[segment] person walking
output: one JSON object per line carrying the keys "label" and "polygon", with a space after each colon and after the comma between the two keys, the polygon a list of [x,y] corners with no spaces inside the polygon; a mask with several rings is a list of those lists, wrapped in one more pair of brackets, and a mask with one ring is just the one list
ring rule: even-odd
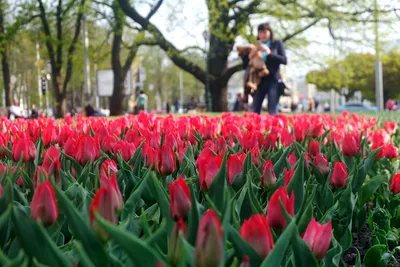
{"label": "person walking", "polygon": [[146,94],[145,94],[143,90],[141,90],[139,95],[138,96],[136,100],[137,114],[143,111],[144,112],[148,111],[147,110],[147,104],[148,98]]}
{"label": "person walking", "polygon": [[[251,45],[252,51],[256,53],[263,58],[269,71],[269,74],[262,78],[253,96],[252,111],[261,114],[262,106],[264,100],[267,94],[268,106],[268,110],[269,114],[274,115],[278,113],[278,105],[281,94],[280,85],[281,76],[280,69],[280,64],[287,65],[287,59],[284,46],[282,40],[274,40],[274,33],[269,23],[263,23],[258,26],[258,30],[257,39],[260,44],[259,46]],[[244,65],[247,68],[249,60],[248,54],[242,57]]]}

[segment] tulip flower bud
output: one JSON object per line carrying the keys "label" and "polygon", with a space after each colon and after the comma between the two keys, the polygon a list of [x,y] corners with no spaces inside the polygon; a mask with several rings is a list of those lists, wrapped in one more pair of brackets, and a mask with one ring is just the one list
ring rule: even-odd
{"label": "tulip flower bud", "polygon": [[316,257],[319,261],[323,259],[330,245],[332,236],[332,224],[330,220],[328,223],[322,225],[317,222],[313,217],[307,228],[303,236],[303,239],[307,244],[312,252]]}
{"label": "tulip flower bud", "polygon": [[357,155],[360,151],[360,138],[354,133],[346,133],[344,137],[342,143],[342,149],[343,155],[352,157],[353,156]]}
{"label": "tulip flower bud", "polygon": [[170,204],[170,208],[171,216],[174,220],[185,219],[190,209],[192,204],[191,202],[189,189],[187,184],[183,178],[179,177],[177,180],[169,184]]}
{"label": "tulip flower bud", "polygon": [[183,221],[184,220],[179,220],[175,225],[175,226],[172,231],[171,235],[169,239],[168,248],[168,256],[169,262],[173,265],[178,265],[178,264],[181,259],[183,252],[183,245],[179,237],[180,233],[184,238],[186,234],[186,227]]}
{"label": "tulip flower bud", "polygon": [[269,188],[276,183],[276,176],[274,170],[273,165],[271,160],[267,160],[264,164],[262,168],[263,169],[261,179],[261,187],[264,188]]}
{"label": "tulip flower bud", "polygon": [[58,208],[57,204],[54,190],[52,186],[49,181],[45,181],[38,186],[35,192],[30,206],[31,210],[31,214],[32,218],[43,223],[44,226],[48,226],[53,224],[57,221],[58,217]]}
{"label": "tulip flower bud", "polygon": [[320,172],[324,175],[328,174],[330,169],[328,160],[327,159],[325,155],[321,154],[317,154],[314,158],[314,164]]}
{"label": "tulip flower bud", "polygon": [[399,173],[394,175],[393,176],[391,180],[390,187],[390,191],[395,194],[396,194],[400,193],[400,175]]}
{"label": "tulip flower bud", "polygon": [[311,158],[315,156],[320,153],[320,151],[319,142],[317,141],[310,141],[308,148],[308,153]]}
{"label": "tulip flower bud", "polygon": [[90,222],[93,229],[99,236],[103,240],[108,240],[108,235],[97,223],[95,219],[95,212],[98,212],[101,217],[110,222],[114,224],[118,223],[117,222],[116,211],[118,204],[113,191],[112,190],[111,186],[101,186],[94,197],[90,206],[89,212],[90,218]]}
{"label": "tulip flower bud", "polygon": [[287,186],[290,182],[293,176],[295,171],[293,169],[287,170],[285,167],[284,169],[284,186],[287,187]]}
{"label": "tulip flower bud", "polygon": [[159,173],[164,176],[171,175],[176,169],[176,161],[174,152],[170,145],[164,144],[161,148],[159,152],[159,161],[158,165]]}
{"label": "tulip flower bud", "polygon": [[282,211],[280,204],[280,200],[282,202],[283,206],[289,215],[294,216],[294,195],[293,191],[289,199],[288,193],[285,187],[280,187],[275,191],[270,200],[268,205],[267,214],[268,222],[269,226],[275,228],[280,229],[284,229],[287,224],[286,218]]}
{"label": "tulip flower bud", "polygon": [[203,215],[200,221],[197,233],[196,245],[195,250],[195,258],[196,266],[201,267],[216,267],[220,266],[223,256],[224,250],[223,246],[222,233],[222,228],[221,223],[216,213],[212,210],[207,210]]}
{"label": "tulip flower bud", "polygon": [[340,187],[345,187],[348,176],[347,170],[345,164],[341,162],[335,162],[334,167],[330,180],[330,182],[332,186],[337,188]]}
{"label": "tulip flower bud", "polygon": [[295,168],[294,167],[297,161],[297,159],[295,155],[296,154],[289,154],[288,159],[289,165],[290,163],[291,168]]}
{"label": "tulip flower bud", "polygon": [[13,145],[12,150],[12,157],[15,162],[17,162],[22,158],[22,162],[27,162],[36,158],[36,149],[33,142],[27,137],[25,137],[17,140],[16,141]]}
{"label": "tulip flower bud", "polygon": [[238,174],[242,172],[243,163],[246,157],[246,154],[244,153],[239,154],[238,152],[238,154],[230,155],[227,160],[228,176],[228,180],[229,184],[232,184],[234,180],[234,179]]}
{"label": "tulip flower bud", "polygon": [[260,256],[262,259],[266,257],[272,249],[274,245],[273,237],[266,218],[264,214],[257,214],[252,216],[247,220],[245,220],[240,230],[240,234],[242,238],[248,242]]}

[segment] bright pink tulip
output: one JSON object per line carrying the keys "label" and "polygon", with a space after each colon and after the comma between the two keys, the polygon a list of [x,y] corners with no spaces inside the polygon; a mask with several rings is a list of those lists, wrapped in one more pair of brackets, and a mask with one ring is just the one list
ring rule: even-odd
{"label": "bright pink tulip", "polygon": [[200,154],[196,162],[196,167],[198,168],[199,172],[199,176],[200,186],[203,191],[208,191],[214,179],[220,168],[222,163],[222,159],[221,155],[217,154],[219,155],[214,156],[210,150],[206,148]]}
{"label": "bright pink tulip", "polygon": [[287,170],[285,167],[284,169],[284,186],[287,187],[287,186],[290,182],[293,176],[295,171],[293,169]]}
{"label": "bright pink tulip", "polygon": [[185,180],[181,177],[180,177],[172,183],[169,184],[170,203],[170,207],[171,217],[176,221],[181,219],[185,219],[191,207],[191,203],[190,194],[189,188]]}
{"label": "bright pink tulip", "polygon": [[229,184],[232,184],[234,180],[235,177],[242,172],[242,169],[244,161],[246,157],[246,154],[244,153],[237,153],[239,154],[230,155],[227,160],[228,176],[228,180]]}
{"label": "bright pink tulip", "polygon": [[166,176],[171,175],[176,169],[176,161],[175,154],[170,145],[164,144],[159,151],[158,171],[161,175]]}
{"label": "bright pink tulip", "polygon": [[345,164],[341,162],[335,162],[333,170],[331,177],[330,182],[333,187],[345,187],[348,176],[347,170]]}
{"label": "bright pink tulip", "polygon": [[360,151],[360,140],[359,136],[354,133],[346,133],[344,137],[342,143],[342,149],[343,155],[352,157],[353,156],[357,155]]}
{"label": "bright pink tulip", "polygon": [[200,221],[197,232],[197,236],[195,250],[195,258],[196,266],[202,267],[215,266],[219,266],[222,260],[224,251],[223,245],[222,234],[222,228],[221,223],[216,213],[212,210],[207,210],[203,215]]}
{"label": "bright pink tulip", "polygon": [[330,220],[328,223],[322,225],[317,222],[313,217],[307,228],[303,236],[304,241],[310,248],[310,249],[319,261],[323,259],[330,245],[332,236],[332,224]]}
{"label": "bright pink tulip", "polygon": [[21,138],[17,140],[16,141],[13,145],[12,150],[12,157],[15,162],[17,162],[22,158],[22,162],[27,162],[36,158],[36,149],[34,144],[29,138],[25,137],[26,138]]}
{"label": "bright pink tulip", "polygon": [[295,155],[296,154],[289,154],[288,159],[289,165],[290,163],[291,168],[295,168],[294,167],[297,161],[297,159]]}
{"label": "bright pink tulip", "polygon": [[317,154],[314,158],[314,164],[320,172],[324,175],[328,174],[330,169],[328,160],[327,159],[325,155],[321,154]]}
{"label": "bright pink tulip", "polygon": [[57,221],[58,217],[58,208],[54,190],[52,186],[49,181],[45,181],[38,186],[35,192],[30,205],[32,218],[43,223],[44,226],[48,226],[53,224]]}
{"label": "bright pink tulip", "polygon": [[279,187],[274,193],[271,198],[268,205],[267,214],[268,222],[271,227],[279,229],[283,229],[286,227],[287,223],[286,219],[281,209],[279,200],[282,202],[283,206],[286,210],[289,215],[294,216],[294,193],[292,192],[290,199],[287,191],[285,187]]}
{"label": "bright pink tulip", "polygon": [[262,168],[261,185],[262,188],[269,188],[276,183],[276,176],[274,170],[273,164],[271,160],[267,160],[264,164]]}
{"label": "bright pink tulip", "polygon": [[269,227],[267,218],[262,214],[256,214],[251,216],[248,220],[245,220],[240,230],[240,234],[242,238],[248,242],[260,256],[263,259],[269,254],[273,247],[274,243],[271,231]]}
{"label": "bright pink tulip", "polygon": [[396,194],[400,193],[400,175],[399,173],[394,175],[393,175],[391,180],[390,187],[390,191],[395,194]]}

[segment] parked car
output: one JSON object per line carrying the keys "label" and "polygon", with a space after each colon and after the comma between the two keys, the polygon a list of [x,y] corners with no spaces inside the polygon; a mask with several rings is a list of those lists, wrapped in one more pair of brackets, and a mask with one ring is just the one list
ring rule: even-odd
{"label": "parked car", "polygon": [[348,111],[349,112],[374,112],[378,111],[378,108],[375,106],[369,106],[365,105],[362,103],[347,103],[343,105],[338,107],[336,110],[338,112]]}

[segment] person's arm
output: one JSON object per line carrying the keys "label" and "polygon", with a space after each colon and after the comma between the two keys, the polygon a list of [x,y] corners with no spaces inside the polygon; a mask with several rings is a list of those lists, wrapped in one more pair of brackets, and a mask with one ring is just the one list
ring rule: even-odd
{"label": "person's arm", "polygon": [[287,63],[287,59],[283,43],[282,41],[278,40],[276,46],[277,44],[277,54],[273,53],[272,52],[268,54],[267,59],[278,63],[286,65]]}

